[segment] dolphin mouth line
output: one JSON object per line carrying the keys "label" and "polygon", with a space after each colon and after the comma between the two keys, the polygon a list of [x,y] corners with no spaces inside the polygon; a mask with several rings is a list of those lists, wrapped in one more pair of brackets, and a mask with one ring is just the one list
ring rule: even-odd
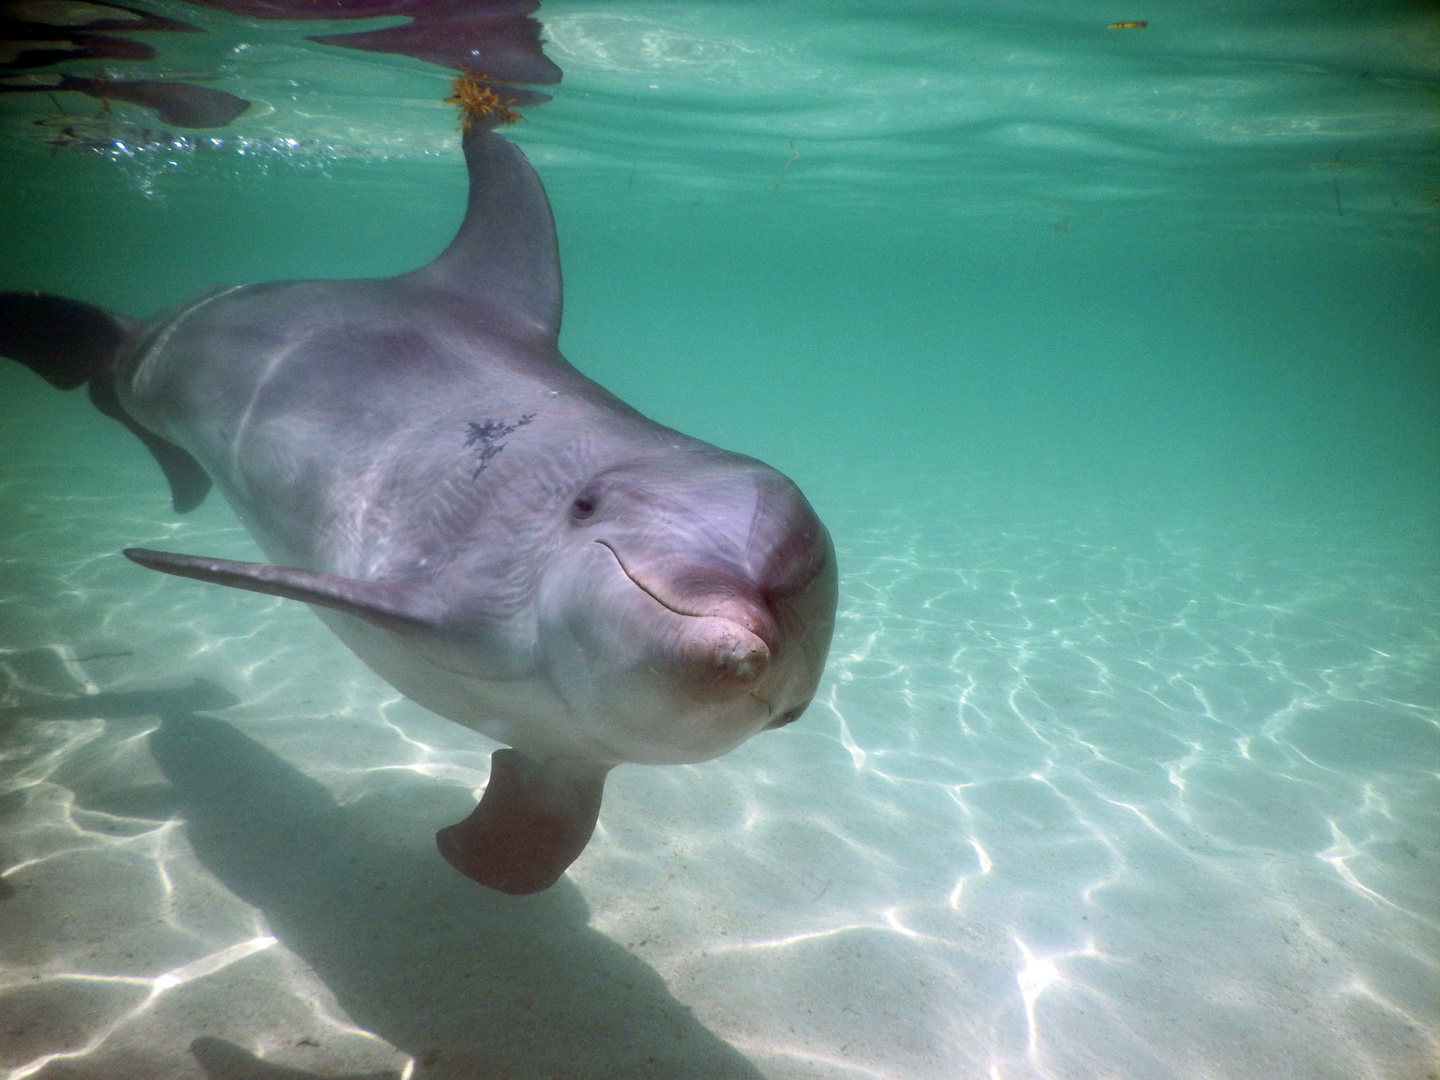
{"label": "dolphin mouth line", "polygon": [[603,540],[596,540],[595,542],[609,551],[622,571],[629,580],[663,607],[675,614],[687,617],[703,617],[701,613],[684,611],[677,608],[663,599],[630,572],[619,555],[609,543]]}
{"label": "dolphin mouth line", "polygon": [[775,645],[762,634],[734,618],[724,614],[681,609],[663,598],[633,574],[629,570],[613,547],[606,540],[596,540],[595,542],[609,551],[623,573],[635,586],[667,610],[675,614],[689,618],[712,618],[721,619],[734,625],[743,633],[758,640],[770,654],[775,653]]}

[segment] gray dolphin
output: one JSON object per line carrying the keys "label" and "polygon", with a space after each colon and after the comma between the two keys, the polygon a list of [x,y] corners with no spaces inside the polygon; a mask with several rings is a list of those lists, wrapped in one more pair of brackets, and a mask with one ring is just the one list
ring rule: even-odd
{"label": "gray dolphin", "polygon": [[521,895],[551,886],[584,848],[593,832],[607,772],[618,763],[697,763],[723,754],[754,734],[796,720],[815,693],[831,638],[838,586],[829,533],[793,482],[759,461],[695,440],[649,420],[574,369],[557,350],[562,284],[551,212],[540,180],[515,144],[478,125],[463,138],[471,191],[459,234],[433,263],[391,279],[279,282],[213,290],[144,324],[78,301],[37,293],[0,293],[0,350],[64,389],[88,384],[93,402],[144,440],[169,478],[177,511],[199,504],[212,479],[272,563],[262,565],[130,548],[127,557],[155,570],[304,601],[366,664],[409,699],[511,747],[494,752],[489,784],[473,814],[436,835],[445,859],[485,886]]}

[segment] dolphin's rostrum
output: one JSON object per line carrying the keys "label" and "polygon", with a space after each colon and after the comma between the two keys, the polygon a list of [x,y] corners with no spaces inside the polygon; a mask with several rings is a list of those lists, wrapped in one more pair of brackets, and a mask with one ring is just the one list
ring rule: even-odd
{"label": "dolphin's rostrum", "polygon": [[260,564],[130,549],[134,562],[169,573],[305,601],[363,661],[410,699],[513,748],[494,753],[490,781],[474,814],[436,836],[445,859],[480,883],[518,895],[551,886],[589,842],[608,770],[620,762],[661,764],[705,761],[800,715],[815,692],[830,641],[836,601],[836,567],[829,535],[795,484],[770,467],[677,433],[647,419],[575,370],[557,351],[562,289],[552,218],[541,182],[514,143],[478,125],[463,138],[471,189],[464,223],[448,248],[428,266],[387,280],[278,282],[215,290],[144,325],[81,302],[38,293],[0,293],[0,350],[64,389],[88,383],[95,404],[142,438],[168,475],[177,510],[197,505],[213,480],[273,563]]}

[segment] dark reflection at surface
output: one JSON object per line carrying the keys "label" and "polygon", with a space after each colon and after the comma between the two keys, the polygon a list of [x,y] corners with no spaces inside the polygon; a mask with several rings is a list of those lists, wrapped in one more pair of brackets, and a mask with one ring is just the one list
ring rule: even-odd
{"label": "dark reflection at surface", "polygon": [[[136,8],[74,0],[14,0],[0,8],[0,92],[83,93],[106,104],[117,100],[149,109],[164,122],[182,129],[224,128],[249,108],[249,100],[219,88],[194,84],[190,64],[183,64],[187,78],[122,79],[85,72],[41,72],[76,60],[165,61],[163,46],[127,35],[163,32],[198,32],[199,27]],[[191,0],[195,4],[247,18],[307,22],[399,16],[409,17],[409,23],[374,30],[310,36],[308,40],[343,48],[405,56],[480,75],[502,87],[513,103],[524,107],[549,100],[545,94],[509,84],[552,84],[561,81],[561,71],[542,51],[539,22],[529,17],[540,5],[534,0]]]}
{"label": "dark reflection at surface", "polygon": [[147,60],[158,54],[152,45],[136,38],[113,36],[118,32],[201,32],[193,25],[134,8],[77,0],[13,0],[0,6],[0,72],[46,66],[66,60],[89,58]]}
{"label": "dark reflection at surface", "polygon": [[213,128],[226,126],[248,109],[250,101],[218,89],[175,82],[97,78],[61,74],[20,85],[0,85],[0,92],[77,92],[105,103],[120,101],[148,108],[163,122],[182,128]]}
{"label": "dark reflection at surface", "polygon": [[[409,16],[409,24],[369,31],[316,36],[308,39],[342,47],[407,56],[460,70],[483,74],[491,80],[503,83],[555,84],[561,80],[561,70],[542,53],[539,22],[528,16],[540,7],[538,0],[191,0],[197,4],[253,18],[295,20],[330,20]],[[521,105],[546,100],[544,95],[530,95],[534,100],[520,100]]]}
{"label": "dark reflection at surface", "polygon": [[49,93],[79,92],[101,101],[108,108],[112,100],[147,107],[164,122],[186,128],[223,128],[248,109],[250,101],[226,91],[178,80],[122,79],[85,73],[36,73],[40,69],[74,61],[96,60],[149,61],[157,59],[161,52],[150,42],[123,35],[158,32],[200,32],[198,27],[136,8],[72,0],[17,0],[0,7],[0,92]]}

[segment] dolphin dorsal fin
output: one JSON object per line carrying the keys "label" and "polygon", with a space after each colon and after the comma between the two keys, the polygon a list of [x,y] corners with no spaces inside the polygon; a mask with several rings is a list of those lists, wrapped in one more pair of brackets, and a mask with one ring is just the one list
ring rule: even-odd
{"label": "dolphin dorsal fin", "polygon": [[559,331],[562,301],[561,277],[553,217],[542,182],[517,145],[479,124],[464,134],[463,145],[469,178],[469,195],[465,217],[454,239],[441,255],[426,266],[397,278],[453,293],[482,304],[490,313],[503,315],[514,321],[520,333],[541,336],[553,342]]}

